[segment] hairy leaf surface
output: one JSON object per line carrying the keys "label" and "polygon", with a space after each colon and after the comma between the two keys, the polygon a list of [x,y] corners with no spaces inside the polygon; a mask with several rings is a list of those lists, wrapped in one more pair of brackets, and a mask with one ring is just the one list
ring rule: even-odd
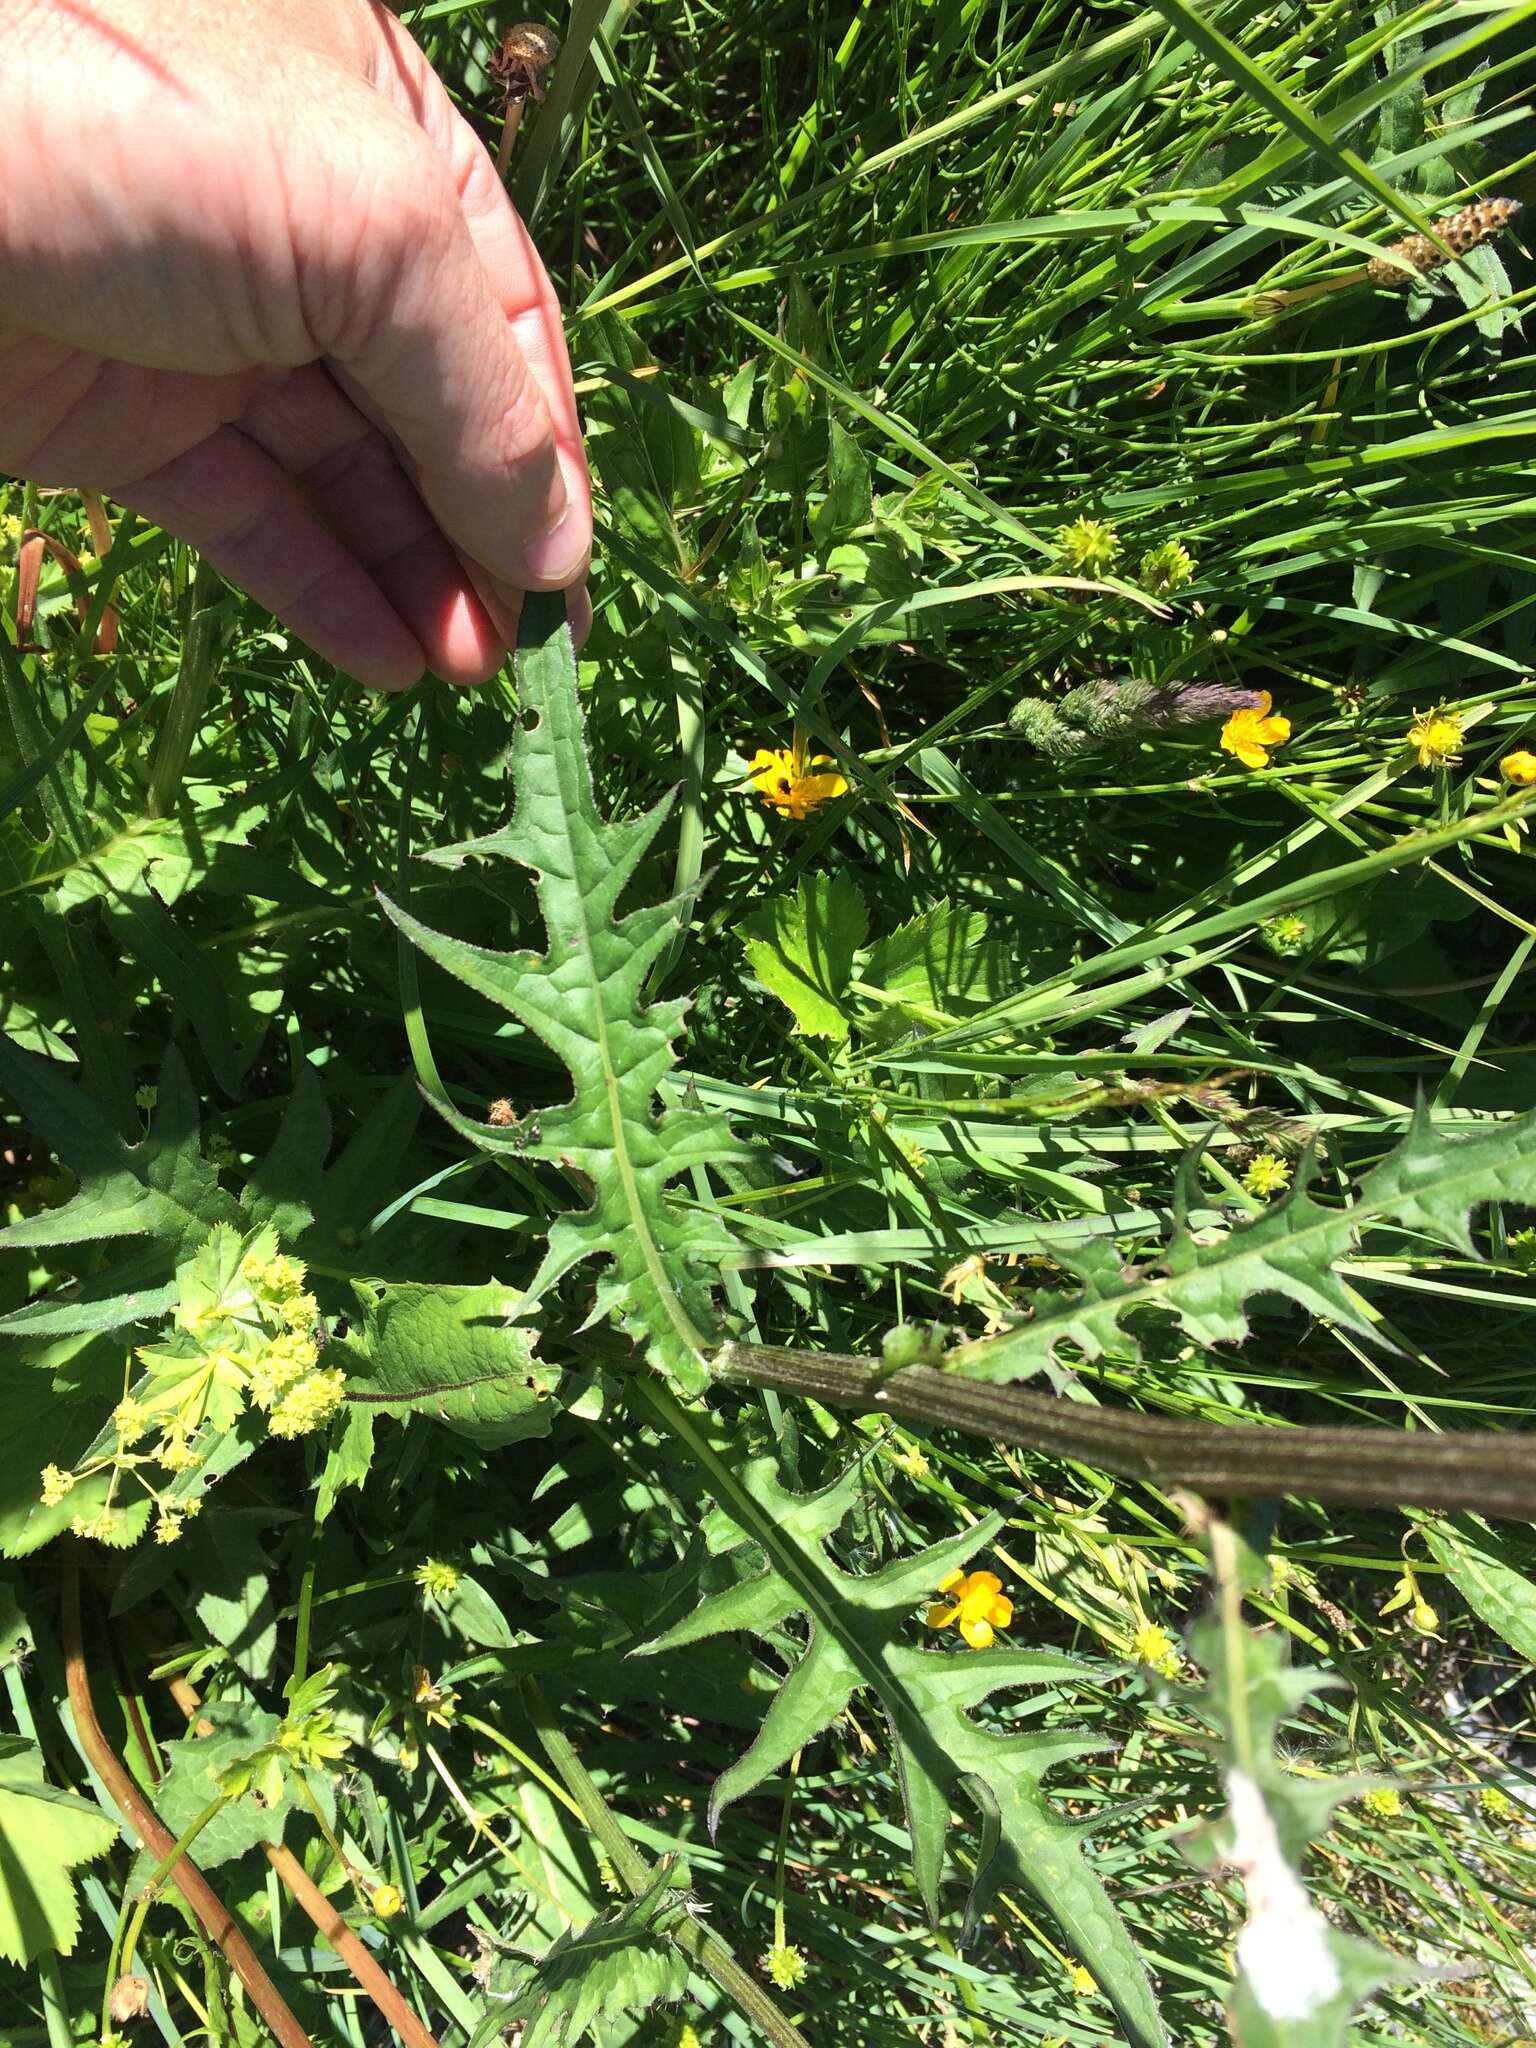
{"label": "hairy leaf surface", "polygon": [[1490,1200],[1536,1201],[1536,1112],[1457,1137],[1437,1132],[1427,1110],[1420,1108],[1398,1148],[1363,1176],[1349,1205],[1326,1208],[1308,1192],[1313,1168],[1305,1163],[1288,1195],[1255,1220],[1224,1234],[1193,1231],[1182,1217],[1161,1259],[1138,1268],[1124,1268],[1101,1239],[1075,1247],[1052,1246],[1052,1255],[1083,1283],[1080,1293],[1042,1296],[1031,1322],[1001,1336],[968,1344],[947,1355],[946,1365],[973,1378],[998,1382],[1024,1377],[1051,1364],[1057,1345],[1066,1341],[1094,1359],[1116,1344],[1136,1348],[1137,1339],[1123,1321],[1132,1311],[1150,1309],[1172,1315],[1199,1344],[1234,1343],[1248,1336],[1247,1301],[1258,1295],[1277,1295],[1376,1342],[1380,1334],[1351,1296],[1345,1265],[1369,1227],[1388,1224],[1475,1257],[1467,1220],[1475,1207]]}
{"label": "hairy leaf surface", "polygon": [[835,1721],[858,1691],[868,1688],[881,1702],[896,1760],[917,1878],[930,1918],[938,1915],[950,1815],[963,1796],[981,1814],[981,1852],[973,1882],[972,1913],[1003,1882],[1022,1883],[1036,1893],[1092,1966],[1133,2044],[1162,2043],[1166,2038],[1142,1964],[1115,1908],[1080,1850],[1089,1826],[1061,1819],[1042,1788],[1049,1769],[1104,1746],[1096,1739],[1058,1728],[990,1732],[973,1721],[971,1712],[1002,1691],[1020,1686],[1057,1687],[1093,1680],[1103,1673],[1083,1660],[1053,1651],[1003,1648],[960,1652],[916,1647],[910,1640],[914,1617],[948,1573],[962,1568],[1000,1533],[1003,1517],[993,1513],[954,1537],[863,1577],[844,1572],[824,1547],[855,1503],[863,1477],[857,1465],[816,1493],[798,1494],[782,1486],[772,1458],[748,1460],[716,1494],[725,1524],[722,1556],[755,1545],[762,1562],[754,1574],[705,1597],[692,1614],[642,1647],[642,1654],[676,1649],[730,1629],[774,1637],[796,1613],[808,1617],[806,1647],[774,1698],[755,1742],[716,1782],[709,1802],[712,1829],[728,1805],[755,1790]]}
{"label": "hairy leaf surface", "polygon": [[503,829],[433,856],[452,865],[470,856],[512,859],[534,871],[547,939],[546,953],[492,951],[439,934],[385,899],[393,921],[427,956],[519,1019],[557,1053],[572,1074],[571,1101],[505,1130],[474,1123],[443,1102],[436,1105],[458,1131],[487,1150],[556,1161],[582,1176],[594,1191],[591,1207],[559,1217],[549,1234],[547,1253],[527,1292],[533,1299],[588,1255],[611,1258],[612,1278],[599,1289],[599,1303],[646,1340],[652,1361],[692,1391],[704,1385],[703,1357],[714,1320],[708,1285],[690,1262],[719,1249],[719,1233],[703,1218],[668,1208],[666,1184],[689,1169],[748,1157],[721,1117],[683,1106],[655,1110],[656,1088],[673,1067],[684,1002],[645,1003],[646,975],[676,929],[681,909],[675,900],[619,913],[618,902],[668,813],[669,802],[623,824],[604,822],[596,807],[586,751],[574,653],[560,599],[528,598],[516,666],[526,717],[515,734],[511,758],[518,807]]}

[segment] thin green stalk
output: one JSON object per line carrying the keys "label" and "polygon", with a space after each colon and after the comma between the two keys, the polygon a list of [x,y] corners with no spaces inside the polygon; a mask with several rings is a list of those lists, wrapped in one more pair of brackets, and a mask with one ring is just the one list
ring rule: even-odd
{"label": "thin green stalk", "polygon": [[146,809],[150,817],[166,816],[174,806],[200,725],[219,654],[226,614],[220,602],[223,586],[217,573],[206,560],[199,562],[190,597],[188,621],[182,645],[180,665],[155,754]]}
{"label": "thin green stalk", "polygon": [[151,1906],[157,1900],[162,1883],[204,1829],[229,1802],[229,1795],[221,1793],[203,1809],[160,1861],[139,1890],[135,1905],[111,1950],[102,2003],[102,2033],[110,2031],[109,2001],[112,1988],[122,1973],[131,1970],[144,1921]]}
{"label": "thin green stalk", "polygon": [[[572,1747],[533,1680],[524,1679],[519,1688],[521,1700],[551,1762],[631,1897],[642,1895],[653,1874],[628,1839]],[[720,1937],[687,1915],[671,1933],[671,1938],[717,1985],[774,2048],[811,2048],[805,2037],[755,1979],[735,1960]]]}

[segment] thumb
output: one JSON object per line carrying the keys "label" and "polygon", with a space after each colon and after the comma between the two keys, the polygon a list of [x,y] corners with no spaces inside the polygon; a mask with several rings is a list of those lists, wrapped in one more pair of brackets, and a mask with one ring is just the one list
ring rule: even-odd
{"label": "thumb", "polygon": [[[447,166],[419,129],[370,96],[366,175],[328,181],[335,201],[323,220],[293,223],[301,270],[311,272],[311,328],[341,383],[402,451],[426,504],[449,541],[509,592],[566,586],[584,573],[592,535],[573,402],[559,430],[518,339],[518,328],[559,322],[552,289],[531,243],[512,288],[488,275]],[[339,124],[357,148],[358,123]],[[305,241],[318,245],[306,264]]]}

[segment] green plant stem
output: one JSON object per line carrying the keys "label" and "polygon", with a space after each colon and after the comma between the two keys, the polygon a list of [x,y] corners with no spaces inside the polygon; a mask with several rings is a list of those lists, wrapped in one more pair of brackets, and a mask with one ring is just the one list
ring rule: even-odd
{"label": "green plant stem", "polygon": [[228,1795],[220,1794],[203,1809],[157,1864],[150,1876],[139,1889],[139,1894],[120,1941],[115,1942],[110,1958],[103,2004],[102,2032],[109,2030],[110,2018],[106,2001],[119,1975],[131,1969],[145,1918],[164,1881],[203,1830],[229,1801]]}
{"label": "green plant stem", "polygon": [[1361,1505],[1463,1508],[1520,1520],[1536,1519],[1536,1435],[1471,1431],[1439,1436],[1387,1429],[1215,1424],[1113,1410],[1014,1386],[996,1386],[923,1365],[891,1373],[863,1358],[732,1343],[715,1353],[710,1369],[715,1383],[768,1387],[859,1413],[885,1413],[929,1426],[947,1426],[1167,1487],[1182,1485],[1204,1494],[1267,1497],[1283,1494]]}
{"label": "green plant stem", "polygon": [[174,805],[199,727],[218,656],[225,616],[219,602],[223,585],[216,571],[205,561],[200,561],[194,579],[179,669],[154,757],[146,808],[150,817],[164,817]]}
{"label": "green plant stem", "polygon": [[41,1952],[33,1960],[32,1967],[36,1972],[50,2048],[75,2048],[68,1998],[64,1987],[58,1954],[49,1948]]}
{"label": "green plant stem", "polygon": [[[553,1766],[630,1896],[642,1896],[653,1874],[628,1839],[556,1721],[535,1682],[526,1678],[518,1688],[523,1704]],[[670,1937],[699,1968],[706,1972],[749,2022],[776,2048],[811,2048],[805,2037],[750,1974],[734,1958],[718,1935],[686,1915]]]}

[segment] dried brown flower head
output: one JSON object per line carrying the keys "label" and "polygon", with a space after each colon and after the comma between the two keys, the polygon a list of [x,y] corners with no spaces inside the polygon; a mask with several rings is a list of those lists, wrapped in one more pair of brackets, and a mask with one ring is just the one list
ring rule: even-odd
{"label": "dried brown flower head", "polygon": [[489,61],[488,72],[509,103],[531,96],[539,104],[543,104],[548,73],[559,53],[560,40],[551,29],[537,22],[522,22],[507,31],[498,51]]}
{"label": "dried brown flower head", "polygon": [[149,1983],[144,1977],[136,1974],[123,1974],[114,1983],[108,2001],[109,2015],[114,2024],[121,2024],[141,2018],[147,2012],[149,1997]]}
{"label": "dried brown flower head", "polygon": [[508,1098],[496,1098],[488,1107],[486,1120],[491,1126],[504,1127],[512,1125],[516,1120],[515,1109]]}
{"label": "dried brown flower head", "polygon": [[[1434,223],[1434,233],[1458,257],[1483,244],[1509,225],[1522,209],[1522,202],[1514,198],[1498,197],[1476,201]],[[1449,257],[1428,236],[1412,234],[1390,245],[1387,251],[1367,264],[1367,276],[1373,284],[1403,286],[1413,282],[1412,273],[1403,267],[1405,263],[1421,274],[1430,273],[1444,266]]]}

